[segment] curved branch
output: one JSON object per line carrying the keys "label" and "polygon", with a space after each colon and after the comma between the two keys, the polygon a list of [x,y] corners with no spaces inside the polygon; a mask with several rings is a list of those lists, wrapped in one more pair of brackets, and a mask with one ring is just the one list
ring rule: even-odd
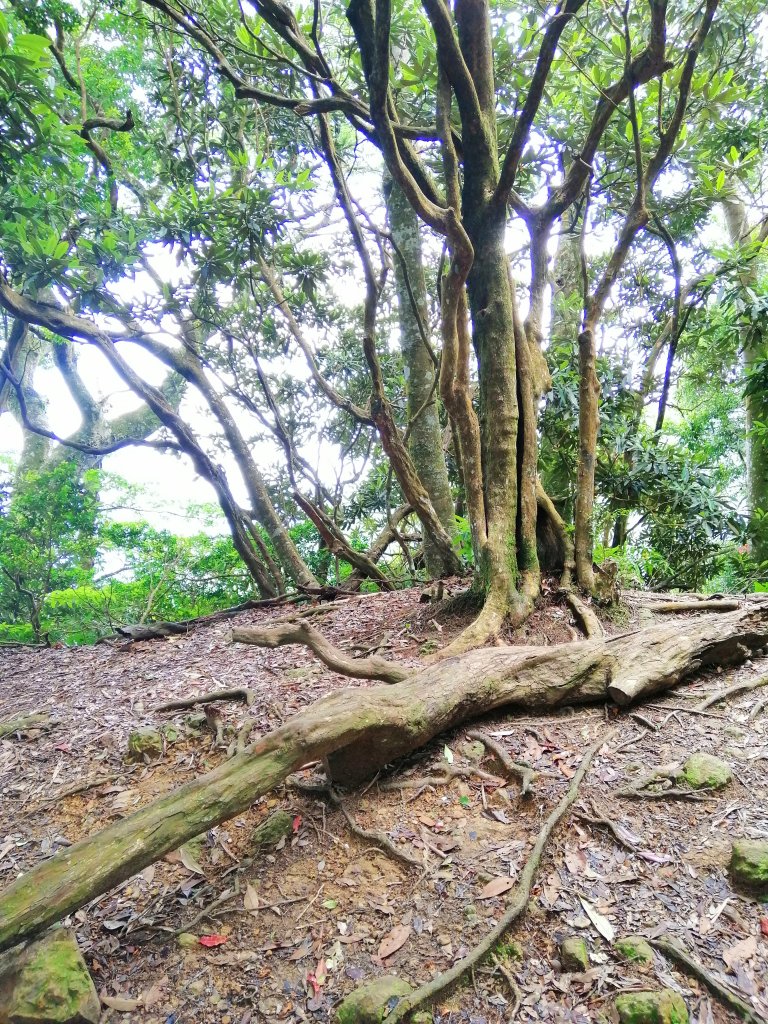
{"label": "curved branch", "polygon": [[310,648],[323,663],[334,671],[353,678],[378,679],[392,684],[401,682],[413,675],[410,671],[375,655],[362,659],[350,658],[305,621],[267,629],[243,628],[232,630],[231,641],[270,649],[293,644],[301,644]]}

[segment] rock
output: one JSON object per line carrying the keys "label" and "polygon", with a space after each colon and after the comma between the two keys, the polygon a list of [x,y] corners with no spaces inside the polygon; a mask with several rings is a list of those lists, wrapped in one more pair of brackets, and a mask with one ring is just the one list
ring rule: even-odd
{"label": "rock", "polygon": [[394,1008],[402,997],[409,994],[412,990],[411,986],[402,979],[391,975],[375,979],[357,988],[340,1004],[335,1015],[335,1024],[379,1024]]}
{"label": "rock", "polygon": [[730,865],[730,873],[734,884],[740,887],[759,894],[768,895],[768,840],[738,840],[733,844]]}
{"label": "rock", "polygon": [[477,762],[481,761],[485,754],[486,750],[485,745],[479,740],[473,741],[465,741],[460,746],[461,751],[467,759],[473,762]]}
{"label": "rock", "polygon": [[642,936],[636,935],[631,935],[618,939],[615,943],[615,947],[621,955],[631,962],[646,965],[653,964],[654,960],[653,951],[649,943]]}
{"label": "rock", "polygon": [[563,971],[570,973],[581,973],[589,970],[589,957],[587,944],[585,940],[578,936],[569,936],[562,941],[560,948],[560,958]]}
{"label": "rock", "polygon": [[40,938],[6,953],[0,960],[0,1024],[98,1024],[101,1009],[96,990],[72,931],[57,927]]}
{"label": "rock", "polygon": [[685,781],[693,788],[709,788],[718,789],[722,788],[732,780],[732,771],[728,764],[716,756],[702,752],[697,752],[690,755],[683,766],[679,779]]}
{"label": "rock", "polygon": [[687,1024],[689,1018],[685,1003],[679,994],[669,989],[665,989],[655,992],[647,991],[624,993],[616,998],[615,1007],[619,1017],[620,1024]]}
{"label": "rock", "polygon": [[162,756],[163,750],[163,737],[160,731],[152,727],[142,727],[130,733],[128,741],[127,759],[131,761],[141,761],[145,759],[152,759]]}
{"label": "rock", "polygon": [[293,817],[284,810],[276,810],[257,826],[254,830],[251,837],[253,845],[258,847],[263,845],[274,846],[283,838],[291,835],[293,828]]}

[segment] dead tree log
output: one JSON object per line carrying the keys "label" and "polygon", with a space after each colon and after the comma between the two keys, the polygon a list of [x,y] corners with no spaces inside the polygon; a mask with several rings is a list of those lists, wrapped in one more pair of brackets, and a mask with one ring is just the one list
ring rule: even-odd
{"label": "dead tree log", "polygon": [[383,766],[420,747],[445,730],[502,707],[547,708],[612,698],[622,706],[637,698],[669,688],[702,666],[744,659],[744,649],[758,650],[768,642],[768,603],[729,612],[658,625],[613,638],[600,638],[553,647],[496,647],[476,650],[417,671],[396,685],[339,690],[324,697],[226,763],[40,864],[0,893],[0,951],[38,933],[204,831],[238,814],[306,763],[323,758],[333,781],[349,785],[370,777]]}

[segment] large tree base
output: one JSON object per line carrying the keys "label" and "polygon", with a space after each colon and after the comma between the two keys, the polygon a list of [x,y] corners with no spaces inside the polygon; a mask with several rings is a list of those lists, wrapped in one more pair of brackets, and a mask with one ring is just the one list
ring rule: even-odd
{"label": "large tree base", "polygon": [[[337,691],[325,697],[218,768],[48,860],[13,883],[0,896],[0,948],[6,948],[41,931],[207,829],[239,813],[305,763],[323,759],[333,781],[353,786],[451,727],[503,707],[545,708],[610,699],[621,705],[672,686],[702,666],[739,661],[768,642],[768,604],[755,604],[737,611],[662,624],[611,638],[599,638],[552,647],[499,647],[477,650],[417,671],[395,685]],[[300,638],[240,631],[237,638],[256,643],[295,642]],[[386,662],[374,666],[384,674],[392,669]]]}

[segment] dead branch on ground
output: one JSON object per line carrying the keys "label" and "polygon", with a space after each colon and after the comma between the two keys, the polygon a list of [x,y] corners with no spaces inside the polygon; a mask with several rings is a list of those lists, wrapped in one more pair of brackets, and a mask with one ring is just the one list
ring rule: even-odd
{"label": "dead branch on ground", "polygon": [[765,675],[755,680],[749,681],[743,681],[720,691],[708,697],[695,708],[700,712],[707,709],[715,704],[734,696],[760,688],[764,686],[768,685],[768,675]]}
{"label": "dead branch on ground", "polygon": [[256,694],[252,691],[245,688],[234,688],[215,691],[172,701],[159,705],[154,709],[158,712],[186,709],[205,704],[222,701],[244,702],[250,708],[256,700]]}

